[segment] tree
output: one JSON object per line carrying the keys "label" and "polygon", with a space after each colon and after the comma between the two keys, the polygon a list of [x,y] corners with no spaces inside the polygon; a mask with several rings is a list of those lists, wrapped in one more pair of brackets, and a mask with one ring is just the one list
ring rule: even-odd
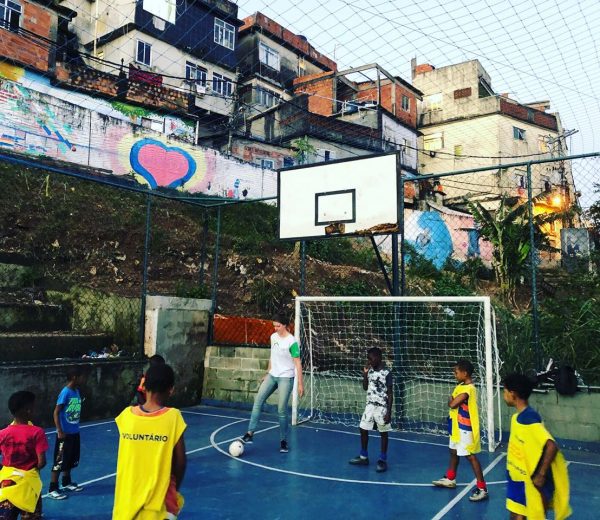
{"label": "tree", "polygon": [[317,150],[309,141],[308,135],[293,141],[292,144],[296,151],[295,155],[296,161],[300,164],[306,164],[308,161],[310,155],[316,154]]}
{"label": "tree", "polygon": [[[506,197],[502,197],[498,209],[493,213],[486,209],[478,202],[467,202],[470,210],[479,227],[481,235],[493,245],[492,265],[502,293],[509,303],[516,306],[515,297],[515,292],[518,281],[527,274],[527,267],[531,268],[530,259],[531,245],[530,241],[529,208],[527,203],[512,205],[508,204]],[[559,251],[551,246],[548,237],[543,230],[544,225],[564,218],[568,212],[557,212],[552,213],[533,215],[533,221],[535,246],[537,250],[546,251]]]}

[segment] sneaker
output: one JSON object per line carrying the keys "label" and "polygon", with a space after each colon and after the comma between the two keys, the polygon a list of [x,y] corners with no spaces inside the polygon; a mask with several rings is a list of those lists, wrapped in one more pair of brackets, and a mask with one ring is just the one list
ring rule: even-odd
{"label": "sneaker", "polygon": [[280,450],[278,450],[282,453],[287,453],[289,452],[289,448],[288,444],[286,440],[282,440],[280,444]]}
{"label": "sneaker", "polygon": [[475,502],[481,501],[487,499],[489,496],[487,489],[484,489],[476,488],[470,496],[469,499],[470,501]]}
{"label": "sneaker", "polygon": [[252,444],[253,442],[253,434],[252,434],[248,432],[246,433],[245,433],[241,439],[240,439],[242,443],[247,444]]}
{"label": "sneaker", "polygon": [[366,457],[362,457],[359,455],[349,460],[349,464],[354,465],[365,465],[365,466],[369,464],[369,459]]}
{"label": "sneaker", "polygon": [[66,494],[62,493],[58,490],[53,490],[48,493],[47,497],[51,499],[58,500],[63,500],[68,498]]}
{"label": "sneaker", "polygon": [[439,487],[452,488],[456,488],[456,480],[454,479],[450,479],[445,476],[441,478],[442,479],[432,481],[432,485]]}
{"label": "sneaker", "polygon": [[63,485],[61,489],[64,491],[73,492],[79,492],[83,491],[83,487],[74,482],[69,483],[71,484]]}
{"label": "sneaker", "polygon": [[387,462],[383,460],[378,460],[377,463],[376,472],[381,473],[387,471]]}

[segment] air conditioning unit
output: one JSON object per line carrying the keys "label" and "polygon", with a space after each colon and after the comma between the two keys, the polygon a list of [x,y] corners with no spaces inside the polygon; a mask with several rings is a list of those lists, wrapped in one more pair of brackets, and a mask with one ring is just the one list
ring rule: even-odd
{"label": "air conditioning unit", "polygon": [[202,85],[196,84],[196,88],[195,86],[197,96],[198,95],[202,95],[206,94],[207,88],[205,85]]}

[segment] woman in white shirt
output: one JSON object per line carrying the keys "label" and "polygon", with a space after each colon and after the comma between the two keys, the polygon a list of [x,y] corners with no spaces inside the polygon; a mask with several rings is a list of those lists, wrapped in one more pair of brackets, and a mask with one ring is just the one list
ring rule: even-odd
{"label": "woman in white shirt", "polygon": [[303,383],[302,370],[298,340],[288,331],[289,320],[284,315],[276,315],[273,319],[273,324],[275,331],[270,337],[271,351],[267,373],[262,382],[255,398],[248,430],[242,438],[242,443],[253,443],[253,438],[262,410],[263,404],[275,390],[279,388],[278,412],[280,436],[280,452],[286,453],[290,450],[287,439],[288,425],[288,401],[294,385],[294,377],[298,377],[298,395],[303,396]]}

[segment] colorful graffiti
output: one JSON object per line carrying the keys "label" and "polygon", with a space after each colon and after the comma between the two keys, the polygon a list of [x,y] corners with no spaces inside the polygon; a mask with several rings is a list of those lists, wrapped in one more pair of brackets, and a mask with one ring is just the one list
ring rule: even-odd
{"label": "colorful graffiti", "polygon": [[156,139],[146,138],[135,143],[130,152],[130,163],[134,171],[143,177],[153,189],[159,186],[175,188],[184,185],[196,172],[196,163],[192,156],[180,147],[168,147]]}
{"label": "colorful graffiti", "polygon": [[[422,211],[407,209],[405,216],[405,227],[406,241],[418,253],[431,262],[437,269],[441,269],[448,260],[463,262],[471,258],[479,258],[487,265],[491,265],[492,253],[492,245],[480,237],[474,220],[471,215],[436,206],[430,211]],[[387,239],[380,245],[386,253],[391,254],[391,241]]]}
{"label": "colorful graffiti", "polygon": [[121,105],[59,89],[49,84],[47,78],[39,77],[18,67],[4,66],[0,71],[0,147],[29,155],[50,157],[72,163],[95,167],[118,176],[128,175],[151,188],[168,187],[192,193],[204,193],[232,198],[257,198],[276,195],[276,173],[221,155],[217,151],[196,146],[187,142],[195,130],[187,121],[165,116],[162,133],[140,125],[143,119],[150,117],[154,123],[158,121],[156,114],[130,110],[129,106]]}

